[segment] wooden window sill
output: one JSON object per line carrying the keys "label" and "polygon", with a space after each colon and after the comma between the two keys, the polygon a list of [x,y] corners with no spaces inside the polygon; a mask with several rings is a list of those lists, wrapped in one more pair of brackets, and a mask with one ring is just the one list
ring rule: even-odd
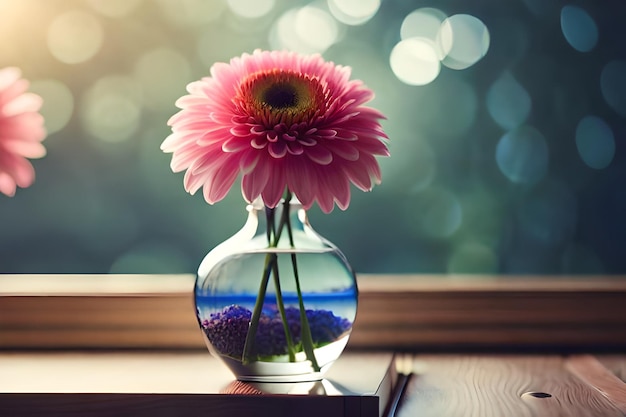
{"label": "wooden window sill", "polygon": [[[430,351],[508,350],[575,351],[620,351],[626,348],[626,279],[605,277],[560,278],[556,277],[473,277],[413,275],[364,275],[359,275],[360,298],[357,318],[349,344],[350,349]],[[190,275],[0,275],[0,349],[205,349],[194,315],[192,293],[194,276]]]}

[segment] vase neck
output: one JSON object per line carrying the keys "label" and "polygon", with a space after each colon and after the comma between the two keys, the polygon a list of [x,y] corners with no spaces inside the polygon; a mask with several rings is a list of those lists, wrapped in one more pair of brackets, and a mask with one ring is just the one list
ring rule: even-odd
{"label": "vase neck", "polygon": [[[261,196],[258,196],[255,200],[248,204],[248,210],[253,209],[259,211],[270,208],[266,205]],[[296,196],[292,195],[291,194],[288,205],[293,208],[294,206],[297,209],[302,207],[301,203]],[[285,199],[281,199],[278,203],[273,209],[279,209],[285,206]]]}
{"label": "vase neck", "polygon": [[258,199],[247,206],[249,217],[248,222],[252,221],[256,226],[256,236],[264,235],[267,240],[269,246],[291,245],[290,236],[310,228],[306,212],[298,200],[292,199],[287,202],[283,200],[277,206],[272,208],[265,206],[262,200]]}

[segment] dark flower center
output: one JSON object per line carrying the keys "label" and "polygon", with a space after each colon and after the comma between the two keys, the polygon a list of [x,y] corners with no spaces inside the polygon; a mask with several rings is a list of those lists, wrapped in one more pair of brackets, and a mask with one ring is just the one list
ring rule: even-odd
{"label": "dark flower center", "polygon": [[243,79],[234,98],[234,102],[238,104],[244,114],[254,117],[259,123],[271,129],[278,124],[283,123],[289,126],[295,123],[310,122],[315,114],[322,114],[326,108],[326,101],[324,87],[319,80],[302,73],[277,69],[266,70],[251,74]]}
{"label": "dark flower center", "polygon": [[296,90],[292,85],[284,83],[276,84],[269,87],[263,94],[262,101],[274,109],[284,109],[297,106],[298,100],[298,95]]}

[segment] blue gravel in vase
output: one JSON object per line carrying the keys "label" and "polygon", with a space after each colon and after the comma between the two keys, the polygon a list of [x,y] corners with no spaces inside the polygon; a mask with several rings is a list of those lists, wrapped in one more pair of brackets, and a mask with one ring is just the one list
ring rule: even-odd
{"label": "blue gravel in vase", "polygon": [[[222,354],[237,359],[241,359],[252,312],[246,308],[236,305],[231,305],[220,312],[212,313],[209,318],[202,322],[202,327],[215,349]],[[274,305],[264,309],[259,320],[253,353],[258,357],[266,357],[287,354],[287,347],[286,338],[280,313]],[[351,328],[352,323],[347,319],[335,316],[332,311],[324,310],[306,310],[306,314],[311,330],[314,346],[318,347],[334,341]],[[285,312],[288,325],[295,345],[299,345],[301,338],[300,310],[294,307],[286,307]]]}

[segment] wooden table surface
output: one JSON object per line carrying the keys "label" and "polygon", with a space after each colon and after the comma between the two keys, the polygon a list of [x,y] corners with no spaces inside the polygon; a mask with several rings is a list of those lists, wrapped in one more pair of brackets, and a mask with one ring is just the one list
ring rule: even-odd
{"label": "wooden table surface", "polygon": [[563,357],[556,355],[418,355],[413,357],[411,368],[413,372],[400,403],[397,415],[403,417],[416,416],[425,417],[436,416],[441,417],[452,416],[485,417],[578,416],[582,417],[601,416],[626,416],[626,355],[576,355]]}
{"label": "wooden table surface", "polygon": [[392,352],[345,354],[331,367],[323,381],[295,383],[247,383],[236,381],[228,369],[206,351],[65,352],[16,352],[0,351],[0,417],[86,417],[182,417],[193,416],[236,417],[253,415],[257,417],[291,415],[302,417],[380,417],[391,394],[395,375],[394,356]]}
{"label": "wooden table surface", "polygon": [[[260,391],[248,386],[242,390],[224,367],[205,352],[189,351],[164,353],[112,352],[6,352],[0,352],[0,417],[35,416],[129,415],[170,416],[197,415],[211,395],[220,392],[223,408],[210,410],[206,415],[237,415],[236,410],[251,413],[243,398],[247,395],[259,397]],[[487,354],[396,354],[399,371],[409,374],[395,414],[402,417],[415,416],[523,417],[530,416],[626,416],[626,355],[606,354],[549,355]],[[329,379],[342,382],[316,385],[322,392],[293,389],[272,397],[287,415],[360,416],[384,414],[384,407],[374,410],[377,404],[365,402],[341,403],[339,407],[322,409],[324,402],[305,402],[313,396],[367,395],[368,390],[375,390],[392,356],[388,353],[371,353],[350,351],[330,370]],[[264,415],[262,402],[251,405],[257,416]],[[134,396],[140,395],[141,402],[129,402]]]}

